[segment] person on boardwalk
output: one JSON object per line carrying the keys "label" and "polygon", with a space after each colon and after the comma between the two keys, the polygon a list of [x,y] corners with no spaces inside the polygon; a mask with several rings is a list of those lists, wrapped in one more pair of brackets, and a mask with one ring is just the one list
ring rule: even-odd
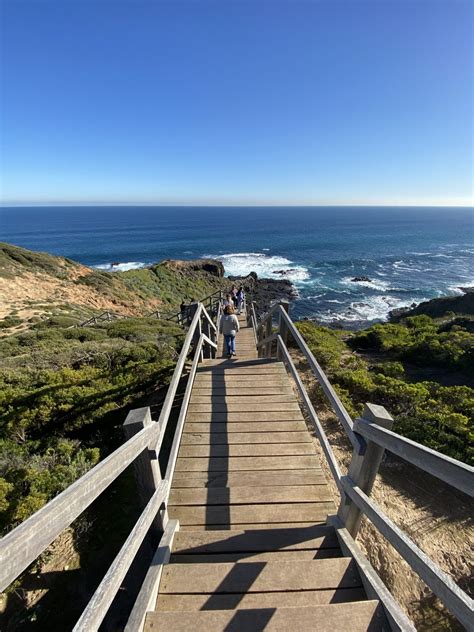
{"label": "person on boardwalk", "polygon": [[245,296],[244,294],[244,290],[242,286],[240,286],[238,291],[237,294],[237,314],[240,315],[242,310],[243,305]]}
{"label": "person on boardwalk", "polygon": [[237,306],[237,287],[234,285],[233,284],[230,293],[234,304],[234,308],[238,307]]}
{"label": "person on boardwalk", "polygon": [[239,322],[232,305],[227,305],[224,310],[224,314],[221,319],[220,324],[220,331],[223,333],[225,341],[227,354],[228,357],[236,356],[235,345],[235,337],[240,328]]}

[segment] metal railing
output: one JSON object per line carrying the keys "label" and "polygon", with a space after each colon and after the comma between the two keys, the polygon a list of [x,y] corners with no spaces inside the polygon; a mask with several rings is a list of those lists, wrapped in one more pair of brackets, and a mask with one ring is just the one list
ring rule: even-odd
{"label": "metal railing", "polygon": [[[474,468],[392,432],[393,419],[382,406],[366,404],[362,417],[353,421],[309,348],[288,314],[288,302],[272,306],[260,323],[256,323],[254,305],[251,309],[251,321],[255,328],[260,357],[272,357],[276,345],[276,357],[284,362],[295,383],[319,441],[334,480],[341,494],[341,500],[337,515],[329,518],[328,522],[344,533],[343,537],[355,538],[359,529],[362,515],[366,516],[433,592],[465,627],[470,630],[473,620],[473,600],[388,517],[370,497],[371,492],[385,449],[413,465],[472,497],[474,493]],[[325,432],[288,350],[287,341],[290,335],[307,361],[317,381],[331,405],[353,447],[352,459],[347,474],[343,475]],[[399,623],[400,611],[384,604],[385,610],[393,629],[406,629]],[[351,551],[358,554],[356,545]]]}
{"label": "metal railing", "polygon": [[[158,421],[152,421],[150,409],[144,408],[130,411],[124,425],[125,443],[60,494],[0,540],[0,591],[4,590],[13,581],[115,480],[130,464],[134,464],[143,511],[124,544],[82,614],[74,629],[83,632],[98,630],[139,548],[150,528],[163,535],[157,554],[162,552],[163,541],[172,541],[173,534],[178,527],[177,521],[168,521],[167,505],[185,418],[198,365],[205,355],[214,356],[217,349],[217,327],[203,305],[198,302],[164,400]],[[191,352],[193,358],[164,477],[161,476],[158,460],[178,386]],[[147,577],[150,595],[142,591],[129,620],[144,619],[146,611],[140,612],[140,604],[156,590],[156,582]]]}

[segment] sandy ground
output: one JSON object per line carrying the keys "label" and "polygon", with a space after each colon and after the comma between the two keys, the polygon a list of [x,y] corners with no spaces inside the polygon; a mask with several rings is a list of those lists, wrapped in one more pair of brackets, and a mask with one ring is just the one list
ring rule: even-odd
{"label": "sandy ground", "polygon": [[[93,288],[85,285],[70,283],[77,278],[86,275],[91,271],[86,266],[78,266],[70,270],[70,278],[62,280],[45,274],[26,272],[11,279],[0,277],[0,319],[4,318],[16,310],[16,315],[24,321],[32,317],[40,317],[44,314],[49,313],[54,306],[67,304],[99,310],[110,310],[117,314],[130,315],[139,315],[143,313],[144,305],[131,305],[124,301],[105,296]],[[3,334],[9,334],[27,327],[27,323],[18,327],[4,330]],[[147,305],[148,312],[159,304],[158,299],[155,306],[151,300]]]}
{"label": "sandy ground", "polygon": [[[473,504],[469,498],[431,476],[392,455],[386,455],[374,485],[371,496],[386,514],[428,555],[466,591],[473,593],[472,571],[474,564],[472,545],[474,541],[473,514]],[[426,586],[372,524],[364,517],[357,541],[389,589],[416,625],[417,629],[427,631],[464,630],[447,612]],[[346,475],[352,453],[352,448],[336,416],[328,412],[324,402],[313,402],[342,471]],[[318,440],[308,419],[308,425],[313,434],[315,447],[318,453],[336,504],[340,502],[339,493],[331,474]],[[299,353],[293,352],[293,357],[308,390],[315,384],[315,379]]]}

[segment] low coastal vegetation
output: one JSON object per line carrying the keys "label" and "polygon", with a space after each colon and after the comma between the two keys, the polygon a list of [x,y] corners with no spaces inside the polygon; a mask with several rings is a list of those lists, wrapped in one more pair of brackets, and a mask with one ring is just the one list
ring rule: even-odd
{"label": "low coastal vegetation", "polygon": [[[119,445],[123,438],[121,427],[129,408],[148,394],[166,385],[171,374],[184,337],[183,329],[174,322],[145,316],[154,309],[169,314],[178,311],[180,302],[203,297],[228,285],[218,262],[166,262],[144,269],[112,274],[91,269],[64,258],[33,252],[6,244],[0,244],[0,285],[6,300],[3,304],[0,326],[0,533],[4,533],[24,520]],[[117,318],[87,327],[78,326],[86,319],[100,314],[107,307]]]}
{"label": "low coastal vegetation", "polygon": [[[229,287],[217,262],[163,262],[149,268],[121,273],[98,272],[69,260],[0,244],[0,286],[6,299],[0,310],[0,533],[7,533],[100,461],[123,441],[122,424],[130,408],[148,404],[149,398],[168,383],[185,334],[178,324],[146,315],[155,310],[165,314],[177,311],[180,303]],[[473,391],[474,339],[471,317],[447,311],[435,318],[421,314],[356,332],[329,329],[307,321],[296,324],[353,417],[361,413],[366,400],[385,406],[395,419],[395,431],[457,459],[473,464]],[[130,527],[133,501],[131,475],[110,492],[128,500],[125,504],[108,501],[103,524],[114,515],[113,546],[118,547]],[[34,609],[39,597],[13,602],[8,607],[8,621],[49,621],[53,629],[61,629],[51,619],[54,609]],[[100,540],[95,549],[89,542],[87,549],[95,559],[102,555],[104,566],[112,554],[111,543]],[[115,318],[81,328],[81,322],[99,314],[108,309]],[[274,300],[273,291],[288,292],[287,286],[269,287],[263,283],[260,296],[267,301]],[[324,398],[317,386],[312,394],[320,406]],[[86,525],[89,540],[101,530]],[[12,596],[23,583],[22,577],[9,589]],[[77,567],[88,563],[84,552]]]}
{"label": "low coastal vegetation", "polygon": [[[395,419],[394,431],[454,458],[470,464],[474,462],[473,438],[474,390],[471,386],[474,364],[474,337],[467,326],[456,324],[456,319],[437,321],[425,314],[406,318],[399,323],[378,324],[359,332],[351,333],[318,326],[310,322],[299,323],[298,327],[312,351],[335,386],[341,399],[351,415],[355,417],[361,414],[365,402],[369,401],[385,406]],[[324,399],[318,388],[314,395],[320,402]]]}

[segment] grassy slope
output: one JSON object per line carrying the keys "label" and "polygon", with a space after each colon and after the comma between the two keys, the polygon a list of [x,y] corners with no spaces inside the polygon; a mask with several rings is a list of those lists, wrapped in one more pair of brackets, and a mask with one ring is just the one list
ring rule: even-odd
{"label": "grassy slope", "polygon": [[[371,402],[385,406],[395,419],[395,431],[455,458],[472,464],[474,457],[473,443],[474,391],[469,385],[474,367],[474,335],[459,325],[447,326],[424,315],[406,318],[402,323],[376,325],[361,332],[353,333],[331,330],[308,322],[300,323],[298,327],[339,393],[345,405],[353,416],[361,414],[365,402]],[[433,376],[431,380],[418,378],[428,373]]]}

